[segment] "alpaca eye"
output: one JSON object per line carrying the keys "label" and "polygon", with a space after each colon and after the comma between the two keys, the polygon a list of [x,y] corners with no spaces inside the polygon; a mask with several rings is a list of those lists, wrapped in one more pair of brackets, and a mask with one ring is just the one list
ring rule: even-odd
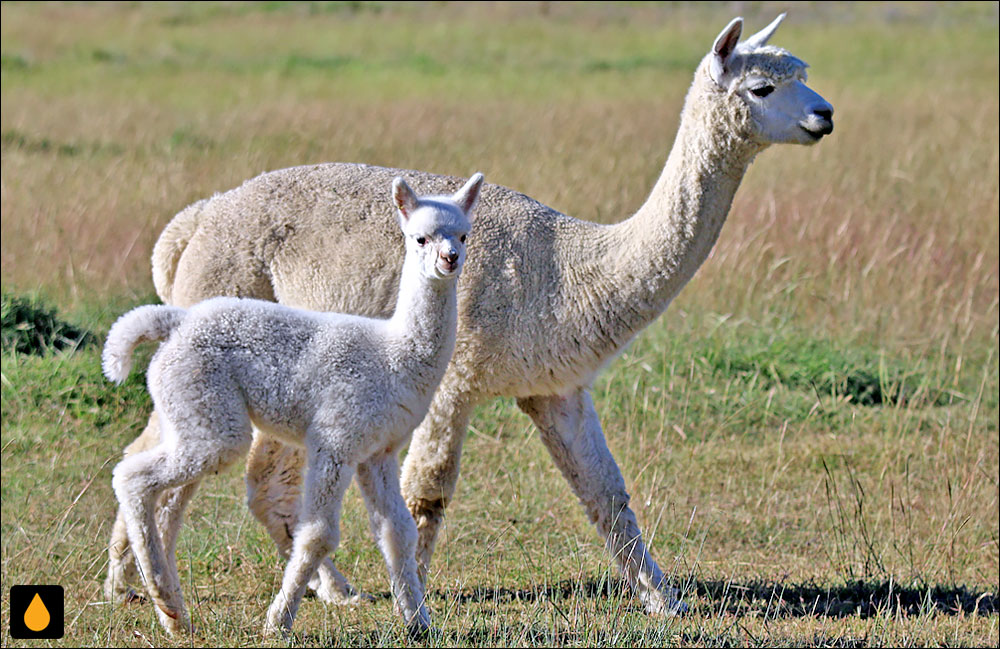
{"label": "alpaca eye", "polygon": [[418,245],[423,246],[426,244],[426,238],[422,236],[416,238],[416,243],[417,241]]}
{"label": "alpaca eye", "polygon": [[466,235],[461,235],[460,240],[463,243],[467,242],[466,241]]}
{"label": "alpaca eye", "polygon": [[751,91],[755,96],[760,97],[765,97],[772,93],[775,88],[771,85],[764,85],[754,88],[752,88]]}

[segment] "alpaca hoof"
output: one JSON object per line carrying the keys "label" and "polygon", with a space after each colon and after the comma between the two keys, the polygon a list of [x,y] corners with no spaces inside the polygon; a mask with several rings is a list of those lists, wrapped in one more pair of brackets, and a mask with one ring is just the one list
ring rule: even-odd
{"label": "alpaca hoof", "polygon": [[136,591],[133,587],[129,585],[129,579],[123,574],[117,571],[113,571],[108,574],[103,586],[104,596],[106,601],[117,604],[128,604],[141,603],[146,601],[145,595]]}
{"label": "alpaca hoof", "polygon": [[665,602],[647,603],[644,607],[646,613],[653,616],[660,617],[670,617],[687,614],[689,610],[689,606],[684,602],[677,599]]}
{"label": "alpaca hoof", "polygon": [[147,600],[145,595],[130,587],[119,589],[111,587],[105,587],[105,599],[109,602],[118,605],[137,605],[144,604]]}
{"label": "alpaca hoof", "polygon": [[308,587],[313,593],[317,599],[328,605],[335,606],[356,606],[360,604],[368,604],[375,601],[374,597],[366,593],[359,593],[354,588],[349,585],[343,590],[333,587],[325,587],[317,581],[316,585],[311,581]]}
{"label": "alpaca hoof", "polygon": [[415,640],[425,640],[432,636],[440,635],[440,630],[429,624],[419,623],[407,625],[407,634],[410,639]]}
{"label": "alpaca hoof", "polygon": [[669,617],[687,614],[689,610],[689,606],[679,598],[679,590],[672,588],[668,588],[661,591],[657,590],[649,593],[642,599],[645,612],[650,615],[660,617]]}
{"label": "alpaca hoof", "polygon": [[270,621],[266,621],[264,625],[263,632],[264,637],[273,639],[288,640],[290,637],[290,631],[282,625],[275,624]]}
{"label": "alpaca hoof", "polygon": [[148,601],[144,594],[138,592],[131,588],[129,588],[120,602],[126,605],[139,605],[144,604]]}
{"label": "alpaca hoof", "polygon": [[189,620],[173,618],[168,616],[161,616],[161,622],[171,636],[175,637],[179,637],[194,634],[196,630]]}

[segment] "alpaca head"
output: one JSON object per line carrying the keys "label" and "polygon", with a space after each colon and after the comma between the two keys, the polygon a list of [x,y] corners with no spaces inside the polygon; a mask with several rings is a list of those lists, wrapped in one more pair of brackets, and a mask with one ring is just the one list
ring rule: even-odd
{"label": "alpaca head", "polygon": [[393,199],[396,206],[405,240],[407,257],[413,256],[419,260],[419,266],[424,277],[432,279],[457,278],[465,259],[466,239],[471,226],[473,210],[478,199],[484,176],[477,172],[453,196],[430,196],[418,197],[402,178],[398,177],[393,180]]}
{"label": "alpaca head", "polygon": [[723,94],[730,109],[735,109],[744,127],[740,135],[762,145],[777,143],[814,144],[833,131],[833,106],[805,85],[807,64],[782,48],[765,45],[786,15],[781,13],[769,26],[740,43],[743,18],[736,18],[719,34],[705,62],[708,76],[716,91]]}

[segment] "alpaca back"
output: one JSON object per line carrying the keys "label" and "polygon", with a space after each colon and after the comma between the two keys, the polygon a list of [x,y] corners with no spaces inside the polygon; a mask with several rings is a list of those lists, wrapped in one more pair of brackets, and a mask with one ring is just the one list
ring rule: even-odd
{"label": "alpaca back", "polygon": [[[246,295],[306,308],[386,318],[391,315],[397,298],[403,242],[393,208],[384,201],[384,187],[396,175],[405,175],[416,191],[458,187],[462,179],[421,172],[343,163],[328,163],[273,171],[247,181],[242,186],[211,198],[200,211],[198,228],[184,252],[173,290],[174,303],[188,304],[217,295]],[[523,350],[531,369],[542,375],[564,364],[568,354],[552,354],[552,335],[573,335],[565,329],[578,302],[563,295],[566,266],[573,267],[580,242],[598,240],[604,226],[570,218],[518,192],[496,185],[484,185],[476,211],[476,226],[469,239],[469,257],[458,288],[458,341],[453,362],[464,369],[456,374],[478,381],[477,390],[502,391],[509,380],[524,381],[525,367],[509,354],[510,349]]]}
{"label": "alpaca back", "polygon": [[173,401],[187,403],[194,392],[238,390],[252,419],[263,429],[300,442],[310,422],[321,414],[356,422],[371,414],[372,406],[394,398],[386,370],[384,322],[349,315],[304,311],[265,301],[223,297],[204,301],[191,308],[173,338],[159,349],[149,373],[155,384],[169,386],[157,395],[166,411],[174,410]]}

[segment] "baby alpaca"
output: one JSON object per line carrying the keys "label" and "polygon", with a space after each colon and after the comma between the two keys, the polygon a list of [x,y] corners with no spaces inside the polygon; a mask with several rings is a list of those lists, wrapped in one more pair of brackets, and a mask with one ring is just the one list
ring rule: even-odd
{"label": "baby alpaca", "polygon": [[288,632],[310,577],[338,543],[342,496],[356,472],[377,544],[384,556],[398,610],[412,631],[428,629],[430,622],[415,559],[417,528],[400,493],[397,453],[423,418],[454,350],[457,318],[456,281],[465,259],[465,243],[484,176],[476,173],[453,197],[417,197],[401,177],[393,180],[393,195],[405,241],[405,254],[395,312],[387,321],[337,313],[306,312],[269,302],[231,298],[212,298],[187,310],[169,306],[142,306],[121,317],[110,330],[103,357],[104,374],[117,383],[127,378],[135,345],[144,340],[165,340],[150,364],[147,383],[160,418],[161,440],[157,446],[124,459],[113,471],[113,486],[125,518],[129,539],[161,623],[172,633],[191,629],[180,588],[173,547],[181,517],[174,516],[160,538],[153,510],[162,491],[180,486],[181,511],[202,477],[226,466],[248,451],[253,428],[306,448],[308,472],[293,548],[280,589],[267,613],[266,632]]}

